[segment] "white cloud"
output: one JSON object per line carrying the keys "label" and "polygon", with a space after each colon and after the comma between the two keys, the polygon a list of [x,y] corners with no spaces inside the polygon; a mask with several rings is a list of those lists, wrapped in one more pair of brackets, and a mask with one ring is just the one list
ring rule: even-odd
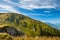
{"label": "white cloud", "polygon": [[20,5],[21,7],[29,9],[38,8],[56,8],[55,4],[54,6],[55,1],[53,0],[21,0]]}
{"label": "white cloud", "polygon": [[48,5],[50,6],[35,6],[33,5],[25,6],[24,5],[20,7],[28,9],[32,9],[36,8],[34,9],[38,8],[40,9],[45,8],[56,8],[53,6]]}
{"label": "white cloud", "polygon": [[13,6],[17,6],[18,4],[19,3],[15,3],[10,0],[1,0],[7,3],[9,3],[9,6],[11,4]]}
{"label": "white cloud", "polygon": [[[56,5],[55,0],[19,0],[19,1],[20,2],[16,3],[11,0],[1,0],[4,1],[12,5],[12,6],[16,6],[28,9],[41,8],[56,8],[57,7],[57,3]],[[18,0],[17,0],[17,1],[18,1]]]}
{"label": "white cloud", "polygon": [[3,10],[7,10],[11,12],[15,12],[18,13],[18,11],[14,9],[10,6],[4,5],[0,5],[0,8],[3,8]]}

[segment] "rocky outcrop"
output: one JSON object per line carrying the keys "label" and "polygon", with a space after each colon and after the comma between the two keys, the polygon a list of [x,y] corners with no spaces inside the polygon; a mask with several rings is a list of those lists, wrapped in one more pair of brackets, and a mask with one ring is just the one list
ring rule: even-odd
{"label": "rocky outcrop", "polygon": [[7,26],[2,27],[4,28],[0,28],[0,33],[7,33],[13,36],[24,36],[24,33],[20,31],[15,28]]}

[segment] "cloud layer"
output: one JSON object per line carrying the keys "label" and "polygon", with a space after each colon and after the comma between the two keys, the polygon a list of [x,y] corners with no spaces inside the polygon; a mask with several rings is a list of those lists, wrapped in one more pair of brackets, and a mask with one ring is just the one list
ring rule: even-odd
{"label": "cloud layer", "polygon": [[[21,10],[23,10],[25,11],[24,12],[30,11],[31,14],[29,15],[42,15],[40,14],[32,14],[32,12],[35,13],[35,11],[31,9],[37,9],[50,8],[59,9],[60,7],[59,8],[60,0],[59,2],[56,0],[1,0],[0,3],[0,13],[1,11],[12,12],[21,13]],[[49,13],[51,11],[44,11],[45,13]],[[28,15],[30,14],[25,14]],[[28,10],[26,10],[24,9],[26,9]],[[3,9],[3,10],[2,11],[2,9]],[[43,13],[43,15],[44,15],[44,14]],[[22,8],[23,8],[23,9],[22,9]]]}
{"label": "cloud layer", "polygon": [[57,8],[58,7],[60,3],[59,4],[60,0],[58,3],[57,0],[21,0],[20,4],[21,6],[21,7],[30,9],[35,8]]}
{"label": "cloud layer", "polygon": [[[0,0],[0,12],[16,12],[16,13],[21,13],[21,14],[27,15],[31,17],[33,17],[37,19],[42,19],[43,20],[47,19],[47,20],[51,17],[51,19],[57,18],[55,20],[60,20],[59,17],[60,17],[60,0]],[[37,18],[35,16],[37,16]],[[43,15],[44,17],[42,17]],[[49,15],[50,17],[48,17]],[[46,10],[47,9],[47,10]],[[54,9],[55,9],[55,10]],[[39,17],[40,16],[40,17]],[[48,18],[48,19],[47,18]],[[51,20],[50,20],[51,21]]]}
{"label": "cloud layer", "polygon": [[60,2],[59,0],[16,0],[18,1],[14,0],[1,0],[0,3],[1,4],[13,6],[16,6],[28,9],[39,8],[59,8]]}

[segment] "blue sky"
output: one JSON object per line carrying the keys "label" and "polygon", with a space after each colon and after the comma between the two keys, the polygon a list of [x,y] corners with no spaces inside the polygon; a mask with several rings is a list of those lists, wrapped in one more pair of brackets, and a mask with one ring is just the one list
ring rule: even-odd
{"label": "blue sky", "polygon": [[0,0],[0,12],[14,12],[18,13],[29,16],[30,17],[37,20],[44,22],[56,23],[60,23],[60,0]]}

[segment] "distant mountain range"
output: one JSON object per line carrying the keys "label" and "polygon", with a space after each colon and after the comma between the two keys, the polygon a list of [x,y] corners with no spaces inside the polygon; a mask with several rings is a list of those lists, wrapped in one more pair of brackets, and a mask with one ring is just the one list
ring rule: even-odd
{"label": "distant mountain range", "polygon": [[60,23],[56,23],[53,25],[56,25],[56,28],[60,29]]}
{"label": "distant mountain range", "polygon": [[54,23],[56,24],[49,23],[45,23],[55,28],[60,30],[60,23]]}
{"label": "distant mountain range", "polygon": [[[0,13],[0,30],[1,30],[1,28],[3,28],[4,27],[4,31],[3,32],[6,32],[7,31],[10,35],[13,33],[14,33],[13,35],[15,34],[16,35],[15,33],[17,32],[18,33],[21,31],[22,33],[24,33],[24,35],[26,35],[26,36],[60,36],[60,30],[57,29],[52,27],[53,26],[47,25],[46,23],[36,20],[29,17],[21,14],[17,14],[17,13]],[[5,28],[6,25],[8,27],[8,29],[7,28]],[[11,31],[11,28],[9,28],[9,27],[13,27]],[[16,28],[17,29],[17,31],[14,28]],[[15,30],[15,31],[12,31],[12,30]],[[2,26],[3,25],[3,26]],[[8,30],[8,31],[7,30]],[[19,31],[19,32],[18,32]]]}

